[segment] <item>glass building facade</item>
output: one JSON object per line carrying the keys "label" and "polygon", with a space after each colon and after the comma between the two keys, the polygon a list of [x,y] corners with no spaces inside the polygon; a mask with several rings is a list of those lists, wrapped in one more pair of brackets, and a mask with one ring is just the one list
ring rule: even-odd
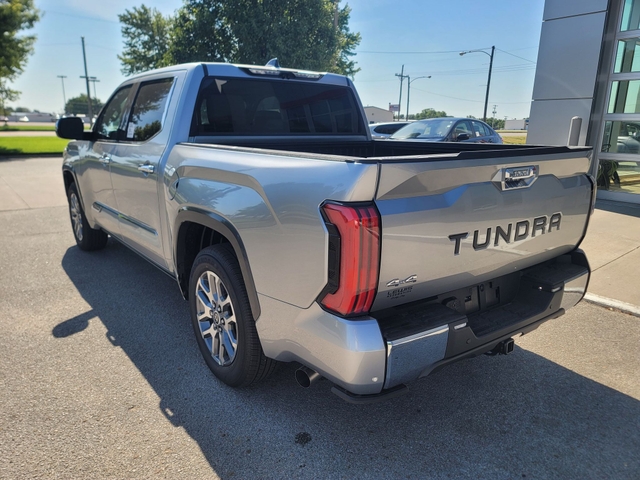
{"label": "glass building facade", "polygon": [[[598,147],[600,163],[598,181],[600,196],[640,204],[640,0],[620,0],[610,2],[608,10],[611,18],[609,25],[616,24],[613,32],[604,32],[612,39],[609,43],[613,50],[610,62],[605,62],[609,55],[603,55],[602,70],[608,74],[604,93],[606,109],[603,113],[599,127],[600,139]],[[608,47],[607,43],[603,43],[603,47]]]}
{"label": "glass building facade", "polygon": [[527,143],[559,145],[567,144],[571,118],[577,116],[583,119],[578,144],[592,146],[600,165],[598,176],[598,198],[640,204],[640,0],[545,0],[545,5]]}

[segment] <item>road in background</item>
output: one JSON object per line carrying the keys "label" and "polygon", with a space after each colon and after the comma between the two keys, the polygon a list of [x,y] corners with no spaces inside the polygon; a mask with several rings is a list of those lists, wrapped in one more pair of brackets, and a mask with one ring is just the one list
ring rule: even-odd
{"label": "road in background", "polygon": [[[640,318],[585,303],[516,341],[516,353],[506,357],[481,357],[457,363],[411,385],[409,395],[388,402],[365,406],[349,405],[333,395],[326,380],[304,390],[293,382],[294,364],[283,365],[272,378],[251,388],[235,390],[218,383],[203,362],[195,342],[187,308],[174,281],[113,240],[103,252],[84,253],[75,246],[64,201],[59,159],[0,162],[0,187],[6,181],[24,204],[0,212],[0,405],[0,477],[124,478],[141,477],[196,478],[636,478],[640,477],[640,385],[636,377],[639,367]],[[33,193],[34,185],[47,183],[51,190]],[[38,181],[29,178],[30,169],[43,175]]]}

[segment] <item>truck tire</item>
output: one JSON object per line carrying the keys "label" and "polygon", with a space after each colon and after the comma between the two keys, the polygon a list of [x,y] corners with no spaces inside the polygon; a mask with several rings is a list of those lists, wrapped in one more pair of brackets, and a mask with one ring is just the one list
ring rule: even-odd
{"label": "truck tire", "polygon": [[191,271],[189,287],[189,298],[191,318],[198,345],[206,363],[217,378],[231,387],[243,387],[267,377],[274,369],[277,362],[265,356],[261,347],[239,265],[231,247],[226,243],[205,248],[196,257]]}
{"label": "truck tire", "polygon": [[81,204],[75,183],[71,183],[67,191],[67,195],[69,206],[69,211],[74,237],[79,248],[85,251],[91,251],[103,249],[106,245],[108,240],[108,236],[103,230],[91,228],[88,223]]}

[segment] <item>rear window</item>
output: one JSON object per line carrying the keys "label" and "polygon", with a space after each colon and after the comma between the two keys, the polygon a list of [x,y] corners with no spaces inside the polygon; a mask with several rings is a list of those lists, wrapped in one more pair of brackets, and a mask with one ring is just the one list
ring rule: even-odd
{"label": "rear window", "polygon": [[209,77],[202,82],[195,109],[192,136],[225,135],[344,135],[364,134],[364,128],[360,119],[359,111],[351,90],[344,87],[292,80],[248,79]]}

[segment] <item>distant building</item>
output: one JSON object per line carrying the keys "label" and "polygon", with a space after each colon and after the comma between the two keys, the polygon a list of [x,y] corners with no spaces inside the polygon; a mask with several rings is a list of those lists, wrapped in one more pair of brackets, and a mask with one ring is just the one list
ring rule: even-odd
{"label": "distant building", "polygon": [[378,107],[370,106],[366,106],[364,109],[367,120],[369,124],[375,123],[386,122],[392,122],[394,119],[393,112]]}
{"label": "distant building", "polygon": [[519,119],[505,120],[505,124],[504,129],[507,130],[527,130],[528,128],[529,120],[528,118],[526,119]]}
{"label": "distant building", "polygon": [[571,118],[577,116],[583,118],[578,144],[594,147],[594,157],[601,163],[598,178],[598,198],[640,204],[640,0],[546,0],[544,10],[527,143],[536,144],[565,145],[568,139]]}
{"label": "distant building", "polygon": [[8,121],[11,122],[25,121],[32,122],[55,122],[58,117],[56,114],[49,113],[31,112],[14,112],[8,116]]}

